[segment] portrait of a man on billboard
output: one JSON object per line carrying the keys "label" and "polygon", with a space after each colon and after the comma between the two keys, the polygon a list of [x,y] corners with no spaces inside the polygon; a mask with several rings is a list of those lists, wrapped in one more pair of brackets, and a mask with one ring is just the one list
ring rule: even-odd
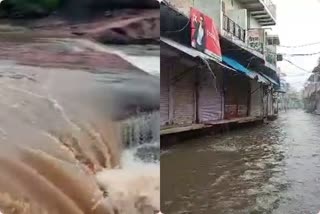
{"label": "portrait of a man on billboard", "polygon": [[221,51],[219,37],[219,33],[216,27],[212,18],[208,16],[194,8],[191,8],[190,16],[191,28],[191,46],[200,51],[210,56],[217,58],[221,61]]}
{"label": "portrait of a man on billboard", "polygon": [[193,21],[194,21],[193,25],[195,29],[193,32],[192,39],[192,46],[199,50],[200,51],[204,52],[206,48],[206,27],[203,14],[198,15],[200,16],[195,16]]}

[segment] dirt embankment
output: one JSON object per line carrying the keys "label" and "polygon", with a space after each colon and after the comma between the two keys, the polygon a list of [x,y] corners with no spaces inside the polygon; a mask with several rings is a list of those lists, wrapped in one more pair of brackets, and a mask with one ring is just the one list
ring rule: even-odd
{"label": "dirt embankment", "polygon": [[[160,20],[159,10],[131,10],[126,10],[106,11],[104,15],[95,17],[86,21],[75,21],[56,16],[32,20],[0,20],[0,60],[14,60],[21,64],[34,66],[55,67],[59,67],[90,70],[99,72],[108,70],[117,71],[138,71],[140,70],[122,58],[114,54],[99,51],[93,48],[83,47],[77,43],[70,42],[73,39],[87,39],[102,44],[138,44],[155,43],[159,40]],[[65,38],[71,39],[69,42],[65,42],[58,41]]]}
{"label": "dirt embankment", "polygon": [[149,10],[143,9],[135,10],[137,9],[123,9],[121,10],[106,11],[102,14],[97,15],[89,19],[77,20],[68,19],[61,16],[54,16],[38,19],[18,20],[6,19],[0,20],[0,25],[2,24],[11,25],[17,27],[23,27],[35,36],[50,37],[87,38],[95,40],[102,43],[113,44],[135,44],[156,43],[159,41],[160,31],[160,13],[158,9],[153,9]]}
{"label": "dirt embankment", "polygon": [[120,72],[135,72],[143,73],[137,68],[121,57],[111,53],[100,52],[80,45],[79,43],[74,43],[70,41],[66,41],[54,39],[36,39],[38,40],[29,41],[25,43],[10,41],[4,42],[0,42],[0,60],[5,60],[14,61],[22,65],[63,68],[85,70],[92,72],[102,73],[105,72],[111,73]]}

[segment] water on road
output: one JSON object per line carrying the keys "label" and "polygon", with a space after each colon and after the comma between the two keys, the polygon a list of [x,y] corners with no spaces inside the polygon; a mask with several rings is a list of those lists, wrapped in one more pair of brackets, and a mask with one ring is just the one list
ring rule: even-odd
{"label": "water on road", "polygon": [[305,113],[301,110],[293,110],[286,113],[282,113],[278,120],[265,125],[233,131],[224,135],[203,137],[199,139],[187,141],[163,151],[161,155],[161,208],[164,213],[173,213],[182,214],[193,213],[198,214],[261,213],[284,214],[319,213],[320,207],[320,116],[313,115]]}

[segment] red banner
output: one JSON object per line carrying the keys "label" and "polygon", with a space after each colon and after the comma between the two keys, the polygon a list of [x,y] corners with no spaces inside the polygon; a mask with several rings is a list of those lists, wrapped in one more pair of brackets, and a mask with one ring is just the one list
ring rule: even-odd
{"label": "red banner", "polygon": [[191,21],[191,35],[192,47],[211,56],[221,58],[221,51],[219,39],[219,34],[214,22],[211,18],[205,15],[199,11],[193,8],[191,8],[191,17],[190,15]]}

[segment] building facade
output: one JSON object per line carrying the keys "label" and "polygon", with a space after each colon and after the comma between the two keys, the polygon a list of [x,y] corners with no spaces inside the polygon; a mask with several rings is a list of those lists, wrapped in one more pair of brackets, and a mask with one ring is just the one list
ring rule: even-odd
{"label": "building facade", "polygon": [[175,133],[167,130],[191,130],[217,124],[239,121],[249,121],[260,120],[277,114],[276,92],[280,84],[278,73],[276,47],[279,43],[279,37],[267,33],[264,27],[276,24],[275,6],[269,1],[255,0],[171,0],[162,2],[161,9],[161,127],[164,133]]}
{"label": "building facade", "polygon": [[303,98],[304,108],[307,112],[312,113],[320,114],[320,76],[318,72],[314,72],[316,73],[311,74],[307,81],[306,81],[304,89],[302,95]]}

